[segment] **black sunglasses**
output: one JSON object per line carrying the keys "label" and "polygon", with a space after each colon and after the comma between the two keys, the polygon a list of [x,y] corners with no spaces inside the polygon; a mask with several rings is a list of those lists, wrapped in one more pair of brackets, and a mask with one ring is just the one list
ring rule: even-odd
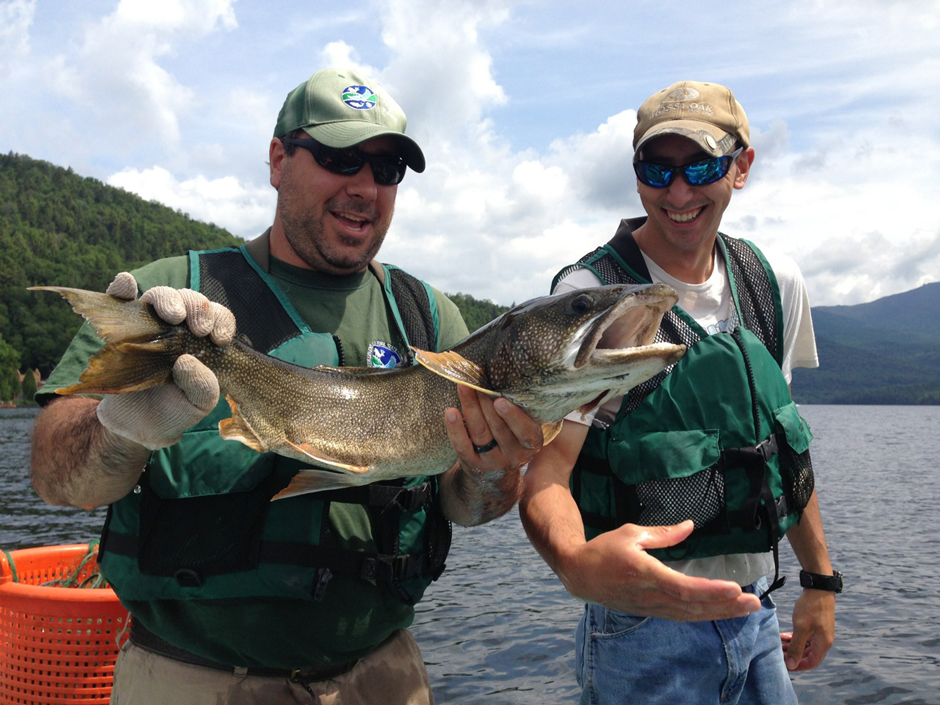
{"label": "black sunglasses", "polygon": [[717,157],[713,157],[678,166],[674,166],[642,161],[638,161],[633,164],[636,175],[640,182],[652,188],[666,188],[671,184],[677,173],[681,174],[690,186],[701,186],[717,182],[725,176],[734,160],[742,153],[744,147],[740,147],[732,153]]}
{"label": "black sunglasses", "polygon": [[333,173],[346,176],[356,175],[367,162],[371,167],[375,183],[379,185],[394,185],[401,182],[407,169],[403,157],[384,154],[370,154],[354,147],[344,148],[337,148],[326,146],[311,138],[283,138],[281,142],[310,151],[317,164]]}

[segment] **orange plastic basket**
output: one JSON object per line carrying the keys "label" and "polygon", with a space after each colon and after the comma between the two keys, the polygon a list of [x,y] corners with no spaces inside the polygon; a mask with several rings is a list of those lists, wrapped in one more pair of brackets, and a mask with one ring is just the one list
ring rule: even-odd
{"label": "orange plastic basket", "polygon": [[[90,546],[83,544],[12,550],[12,566],[4,553],[0,552],[0,704],[43,704],[72,703],[79,700],[85,703],[109,703],[114,666],[119,649],[118,642],[129,617],[111,588],[48,587],[41,584],[72,576],[89,553]],[[96,563],[91,559],[78,575],[79,583],[95,570]]]}

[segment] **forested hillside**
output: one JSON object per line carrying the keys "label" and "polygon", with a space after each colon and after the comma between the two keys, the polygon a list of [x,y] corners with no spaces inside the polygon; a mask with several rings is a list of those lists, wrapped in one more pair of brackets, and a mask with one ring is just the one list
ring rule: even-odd
{"label": "forested hillside", "polygon": [[40,369],[44,377],[55,363],[81,322],[59,297],[25,290],[28,286],[50,284],[102,290],[119,270],[137,267],[156,258],[183,253],[186,249],[216,247],[239,244],[243,241],[213,225],[197,222],[184,214],[163,206],[49,163],[10,153],[0,156],[0,337],[19,354],[21,368]]}
{"label": "forested hillside", "polygon": [[849,404],[940,404],[940,283],[931,283],[903,293],[852,306],[813,307],[813,318],[821,367],[812,370],[794,369],[792,388],[794,398],[802,403]]}

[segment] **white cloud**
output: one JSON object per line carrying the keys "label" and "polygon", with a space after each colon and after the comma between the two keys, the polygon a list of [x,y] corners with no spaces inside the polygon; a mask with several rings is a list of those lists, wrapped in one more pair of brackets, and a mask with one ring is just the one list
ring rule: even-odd
{"label": "white cloud", "polygon": [[[205,0],[184,3],[179,0],[157,3],[140,0],[122,0],[112,14],[85,25],[78,48],[73,53],[56,55],[49,63],[57,69],[48,73],[52,90],[89,110],[99,128],[117,137],[154,140],[172,149],[181,143],[180,119],[196,108],[196,91],[181,83],[160,61],[172,57],[181,41],[194,41],[214,31],[234,29],[237,25],[230,0]],[[130,150],[123,141],[112,146],[126,155]]]}
{"label": "white cloud", "polygon": [[10,0],[0,4],[0,80],[9,79],[14,72],[19,72],[28,61],[30,53],[29,30],[32,23],[36,5],[35,0]]}
{"label": "white cloud", "polygon": [[108,184],[135,193],[145,199],[159,202],[185,213],[198,220],[209,222],[250,239],[269,226],[273,218],[275,194],[274,189],[256,189],[243,185],[234,177],[208,179],[201,175],[180,181],[164,168],[156,166],[149,169],[139,170],[129,168],[113,175],[107,180]]}
{"label": "white cloud", "polygon": [[137,26],[145,31],[151,30],[169,32],[181,31],[198,35],[208,34],[218,28],[230,30],[238,26],[233,6],[234,0],[202,0],[198,1],[164,0],[157,2],[150,0],[120,0],[114,16],[119,25]]}

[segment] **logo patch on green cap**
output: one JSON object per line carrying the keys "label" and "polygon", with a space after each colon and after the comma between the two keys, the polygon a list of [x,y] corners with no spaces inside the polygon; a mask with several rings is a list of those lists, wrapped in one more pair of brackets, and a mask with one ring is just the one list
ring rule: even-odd
{"label": "logo patch on green cap", "polygon": [[375,107],[377,99],[374,91],[370,87],[359,85],[349,85],[343,91],[343,102],[350,107],[359,110],[369,110]]}

